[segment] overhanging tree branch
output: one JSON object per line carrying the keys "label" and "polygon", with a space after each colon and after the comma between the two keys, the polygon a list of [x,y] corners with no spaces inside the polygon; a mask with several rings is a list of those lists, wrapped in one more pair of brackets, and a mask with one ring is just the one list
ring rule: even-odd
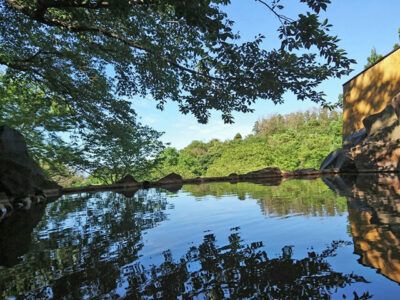
{"label": "overhanging tree branch", "polygon": [[[170,65],[182,71],[187,72],[193,75],[199,76],[218,81],[223,79],[211,75],[196,71],[181,65],[174,60],[163,55],[151,49],[114,32],[105,29],[100,27],[81,25],[64,22],[54,18],[48,19],[45,15],[48,8],[94,8],[98,9],[103,8],[108,8],[110,5],[110,1],[100,1],[91,4],[86,1],[56,1],[58,0],[50,1],[45,0],[40,1],[38,6],[33,14],[29,8],[20,4],[15,0],[4,0],[7,2],[13,7],[26,15],[43,24],[53,27],[58,27],[66,29],[69,31],[77,33],[88,32],[106,36],[112,39],[118,40],[128,46],[149,53],[158,57]],[[150,4],[154,1],[130,1],[131,5],[146,4]]]}

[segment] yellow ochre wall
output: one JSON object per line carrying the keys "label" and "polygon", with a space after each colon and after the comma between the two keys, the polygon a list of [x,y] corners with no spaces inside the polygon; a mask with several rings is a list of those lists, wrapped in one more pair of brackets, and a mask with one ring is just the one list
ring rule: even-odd
{"label": "yellow ochre wall", "polygon": [[343,138],[363,128],[362,120],[369,115],[377,113],[384,109],[394,96],[400,92],[400,47],[398,49],[390,53],[377,63],[368,69],[364,71],[343,85],[344,106],[343,109]]}

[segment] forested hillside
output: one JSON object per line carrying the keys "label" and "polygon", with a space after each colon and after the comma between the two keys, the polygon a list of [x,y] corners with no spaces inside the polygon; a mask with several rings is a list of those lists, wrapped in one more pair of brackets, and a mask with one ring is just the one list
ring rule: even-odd
{"label": "forested hillside", "polygon": [[197,177],[226,176],[232,173],[242,174],[251,171],[271,166],[279,167],[284,170],[293,170],[301,168],[319,168],[321,162],[330,151],[340,147],[341,143],[342,121],[342,115],[335,110],[331,111],[324,109],[315,109],[311,111],[293,113],[286,115],[274,115],[261,119],[254,124],[253,133],[245,138],[238,134],[231,140],[223,142],[215,139],[208,142],[194,141],[185,148],[179,151],[174,148],[167,148],[159,157],[163,159],[146,179],[156,179],[172,172],[179,173],[185,178]]}

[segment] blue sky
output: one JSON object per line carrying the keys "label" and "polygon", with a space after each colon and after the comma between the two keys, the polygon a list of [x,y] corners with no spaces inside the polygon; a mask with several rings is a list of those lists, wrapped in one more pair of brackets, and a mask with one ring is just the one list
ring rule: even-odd
{"label": "blue sky", "polygon": [[[348,52],[348,56],[356,60],[357,64],[353,65],[354,71],[348,76],[338,79],[332,79],[323,83],[318,89],[326,93],[328,99],[334,102],[342,91],[342,84],[362,70],[373,46],[381,54],[386,54],[392,50],[394,43],[398,42],[398,30],[400,26],[400,0],[394,0],[346,0],[332,0],[332,3],[322,17],[327,18],[333,26],[331,33],[338,35],[341,40],[339,46]],[[224,124],[219,113],[214,111],[207,125],[199,124],[192,115],[183,115],[179,113],[177,105],[173,103],[166,104],[164,112],[156,109],[156,103],[149,98],[143,99],[137,98],[131,101],[135,110],[141,118],[141,122],[165,133],[162,138],[163,142],[169,143],[180,150],[194,140],[208,141],[215,138],[222,140],[231,139],[238,132],[244,136],[251,133],[254,122],[263,117],[277,113],[285,114],[314,107],[316,104],[309,101],[299,102],[292,94],[287,94],[283,105],[274,105],[271,101],[261,100],[254,105],[255,112],[250,114],[235,113],[235,124]],[[270,49],[279,45],[276,30],[279,24],[277,19],[262,5],[253,0],[232,0],[232,4],[224,8],[231,20],[235,21],[234,29],[239,32],[243,41],[252,40],[254,36],[260,33],[266,36],[263,47]],[[294,18],[304,6],[297,0],[282,0],[285,14]]]}

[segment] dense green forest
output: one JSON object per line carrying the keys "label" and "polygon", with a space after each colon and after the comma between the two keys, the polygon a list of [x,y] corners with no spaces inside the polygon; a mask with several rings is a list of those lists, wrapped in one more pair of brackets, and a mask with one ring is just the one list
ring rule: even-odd
{"label": "dense green forest", "polygon": [[315,109],[304,112],[300,112],[283,115],[277,114],[262,119],[254,123],[253,134],[243,138],[239,133],[232,140],[220,141],[215,139],[208,142],[194,141],[186,147],[179,151],[174,148],[166,148],[159,157],[161,161],[145,179],[156,179],[173,172],[180,174],[185,178],[221,176],[226,176],[232,173],[242,174],[251,171],[271,166],[275,166],[285,170],[293,170],[301,168],[319,168],[320,164],[329,152],[340,147],[342,135],[342,115],[335,110],[321,109]]}

